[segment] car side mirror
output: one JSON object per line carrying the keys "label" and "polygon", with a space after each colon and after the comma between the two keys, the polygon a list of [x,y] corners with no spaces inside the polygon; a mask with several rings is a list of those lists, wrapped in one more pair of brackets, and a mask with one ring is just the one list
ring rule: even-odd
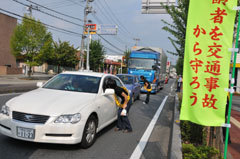
{"label": "car side mirror", "polygon": [[37,82],[36,86],[40,88],[43,86],[43,82]]}
{"label": "car side mirror", "polygon": [[109,89],[109,88],[104,91],[106,92],[102,94],[105,96],[108,95],[113,95],[115,93],[114,89]]}

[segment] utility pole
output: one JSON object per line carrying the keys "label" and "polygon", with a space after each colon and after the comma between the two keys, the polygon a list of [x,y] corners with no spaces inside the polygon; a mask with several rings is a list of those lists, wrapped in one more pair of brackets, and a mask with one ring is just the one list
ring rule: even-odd
{"label": "utility pole", "polygon": [[31,18],[32,16],[32,10],[34,9],[35,10],[39,10],[38,6],[29,5],[27,8],[27,11],[30,13],[28,13]]}
{"label": "utility pole", "polygon": [[138,44],[138,40],[139,42],[140,40],[141,39],[137,38],[132,39],[136,41],[135,46],[139,45]]}
{"label": "utility pole", "polygon": [[[86,69],[89,70],[90,70],[89,61],[89,48],[90,50],[89,46],[90,48],[91,38],[90,28],[91,29],[89,26],[88,31],[88,37],[87,50],[87,59],[86,63],[87,61],[86,65]],[[91,22],[89,19],[89,24]]]}
{"label": "utility pole", "polygon": [[32,17],[32,7],[34,6],[30,5],[27,9],[28,12],[29,10],[29,16]]}
{"label": "utility pole", "polygon": [[84,68],[84,41],[85,37],[84,33],[86,29],[87,17],[88,14],[92,12],[91,9],[91,7],[89,7],[89,2],[93,2],[93,0],[86,0],[86,7],[84,9],[84,21],[82,35],[81,45],[80,54],[79,69],[83,70]]}

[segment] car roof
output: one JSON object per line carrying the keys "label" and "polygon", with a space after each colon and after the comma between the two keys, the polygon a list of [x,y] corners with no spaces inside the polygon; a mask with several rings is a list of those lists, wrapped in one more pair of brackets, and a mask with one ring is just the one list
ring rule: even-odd
{"label": "car roof", "polygon": [[128,76],[135,76],[137,75],[127,74],[117,74],[117,77],[119,75],[123,76],[121,75]]}
{"label": "car roof", "polygon": [[87,71],[66,71],[60,74],[66,74],[81,75],[85,75],[90,76],[101,77],[107,76],[111,75],[109,76],[114,76],[114,75],[102,73]]}

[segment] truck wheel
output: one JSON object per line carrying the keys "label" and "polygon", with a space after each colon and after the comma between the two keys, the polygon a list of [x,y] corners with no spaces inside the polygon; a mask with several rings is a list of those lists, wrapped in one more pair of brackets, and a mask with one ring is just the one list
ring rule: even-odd
{"label": "truck wheel", "polygon": [[96,138],[97,121],[97,120],[92,114],[88,119],[85,126],[82,139],[81,146],[81,147],[85,149],[90,147],[95,142]]}

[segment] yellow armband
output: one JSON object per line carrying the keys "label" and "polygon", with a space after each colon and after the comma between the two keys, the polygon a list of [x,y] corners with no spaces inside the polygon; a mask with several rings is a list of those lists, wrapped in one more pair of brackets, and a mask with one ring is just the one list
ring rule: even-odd
{"label": "yellow armband", "polygon": [[[149,88],[151,89],[147,89],[146,85],[144,85],[144,89],[148,91],[148,92],[152,91],[152,87]],[[151,86],[151,85],[150,84],[150,86]]]}
{"label": "yellow armband", "polygon": [[[123,108],[123,104],[121,104],[121,103],[118,99],[115,93],[114,95],[115,101],[117,106]],[[128,94],[127,101],[131,100],[130,99],[130,95],[128,91],[125,87],[120,87],[123,88]]]}

